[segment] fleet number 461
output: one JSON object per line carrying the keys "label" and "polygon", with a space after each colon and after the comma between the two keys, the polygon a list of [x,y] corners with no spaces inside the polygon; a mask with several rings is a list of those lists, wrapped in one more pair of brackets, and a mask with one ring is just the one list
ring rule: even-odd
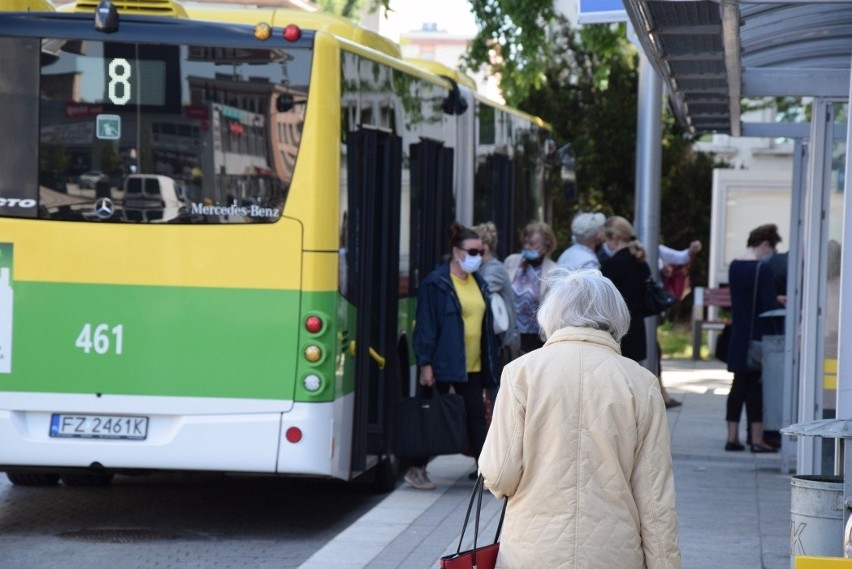
{"label": "fleet number 461", "polygon": [[87,354],[93,350],[97,355],[103,355],[112,352],[118,355],[122,355],[123,341],[123,325],[119,324],[111,328],[108,324],[102,323],[95,326],[87,322],[83,327],[76,340],[75,346],[83,350]]}

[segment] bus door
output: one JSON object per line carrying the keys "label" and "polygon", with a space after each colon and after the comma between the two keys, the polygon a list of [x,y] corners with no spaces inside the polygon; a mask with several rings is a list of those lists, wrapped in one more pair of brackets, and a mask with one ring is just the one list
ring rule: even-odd
{"label": "bus door", "polygon": [[348,227],[351,259],[349,285],[354,289],[349,296],[355,306],[357,316],[355,354],[355,398],[352,457],[352,471],[366,470],[368,455],[388,454],[389,450],[393,405],[399,397],[397,370],[397,339],[400,271],[399,266],[401,168],[401,139],[389,132],[363,128],[347,133]]}
{"label": "bus door", "polygon": [[[493,154],[486,159],[486,198],[488,219],[493,220],[498,230],[499,236],[496,254],[499,258],[503,259],[516,250],[519,231],[518,221],[515,212],[519,210],[515,206],[515,201],[528,199],[526,195],[513,195],[514,181],[514,166],[511,160],[506,156],[498,154]],[[521,222],[526,223],[527,219]]]}
{"label": "bus door", "polygon": [[450,224],[455,220],[456,210],[453,192],[453,149],[444,147],[442,142],[424,139],[410,146],[411,179],[413,208],[416,213],[412,215],[410,238],[413,248],[410,279],[411,293],[416,295],[420,283],[441,261],[448,248],[449,230]]}

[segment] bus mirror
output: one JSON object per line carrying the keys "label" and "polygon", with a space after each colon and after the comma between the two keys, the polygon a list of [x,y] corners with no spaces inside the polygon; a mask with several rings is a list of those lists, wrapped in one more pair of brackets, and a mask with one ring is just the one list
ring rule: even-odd
{"label": "bus mirror", "polygon": [[288,93],[283,93],[279,95],[276,101],[276,110],[281,113],[285,113],[290,111],[294,106],[295,103],[292,95]]}
{"label": "bus mirror", "polygon": [[467,101],[464,99],[456,81],[449,77],[441,75],[443,78],[450,82],[452,87],[449,93],[442,101],[442,108],[445,114],[456,115],[460,115],[467,111],[468,105]]}
{"label": "bus mirror", "polygon": [[101,0],[95,12],[95,30],[105,33],[113,33],[119,30],[119,16],[117,10],[110,0]]}

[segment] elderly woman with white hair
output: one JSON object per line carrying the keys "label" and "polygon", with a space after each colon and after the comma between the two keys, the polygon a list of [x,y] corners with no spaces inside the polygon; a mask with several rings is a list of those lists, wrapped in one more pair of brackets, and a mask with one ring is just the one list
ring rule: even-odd
{"label": "elderly woman with white hair", "polygon": [[597,270],[568,271],[557,269],[548,281],[549,291],[539,310],[537,319],[547,339],[545,346],[510,363],[504,369],[491,424],[478,464],[486,485],[497,498],[509,497],[497,565],[504,568],[549,567],[582,568],[681,568],[667,415],[656,377],[634,361],[620,355],[620,341],[629,328],[630,316],[620,291]]}

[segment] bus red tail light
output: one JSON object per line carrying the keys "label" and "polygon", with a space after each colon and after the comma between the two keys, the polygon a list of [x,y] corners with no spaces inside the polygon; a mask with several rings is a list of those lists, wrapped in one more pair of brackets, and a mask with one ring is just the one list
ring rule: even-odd
{"label": "bus red tail light", "polygon": [[284,28],[283,32],[283,36],[286,41],[293,42],[297,41],[301,38],[302,32],[298,26],[294,24],[289,24]]}
{"label": "bus red tail light", "polygon": [[318,316],[313,315],[306,318],[305,323],[305,327],[307,331],[313,334],[319,333],[323,327],[323,320]]}
{"label": "bus red tail light", "polygon": [[297,443],[301,441],[303,434],[301,430],[297,427],[291,427],[287,429],[285,434],[286,440],[291,443]]}

